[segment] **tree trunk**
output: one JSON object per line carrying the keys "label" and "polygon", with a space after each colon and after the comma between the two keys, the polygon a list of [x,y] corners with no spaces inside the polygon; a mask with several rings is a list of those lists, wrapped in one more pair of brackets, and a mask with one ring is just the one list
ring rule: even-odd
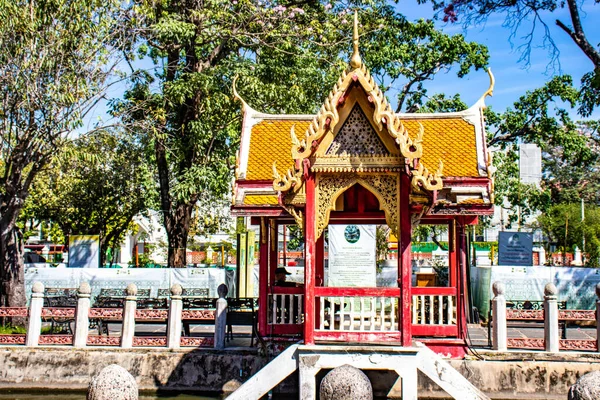
{"label": "tree trunk", "polygon": [[[1,285],[0,306],[17,307],[22,307],[26,306],[25,284],[24,271],[24,261],[22,256],[24,247],[21,233],[13,221],[0,223],[0,279]],[[12,325],[24,325],[25,322],[23,318],[13,318]]]}
{"label": "tree trunk", "polygon": [[193,207],[195,200],[193,202],[181,203],[177,204],[174,213],[170,215],[165,215],[165,226],[167,230],[168,240],[168,267],[181,268],[185,267],[187,263],[186,258],[186,251],[188,235]]}

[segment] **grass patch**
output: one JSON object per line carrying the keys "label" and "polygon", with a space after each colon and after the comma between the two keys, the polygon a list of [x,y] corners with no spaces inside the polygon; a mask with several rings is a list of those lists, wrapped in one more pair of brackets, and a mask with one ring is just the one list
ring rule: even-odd
{"label": "grass patch", "polygon": [[4,326],[0,325],[0,334],[26,334],[26,329],[27,328],[18,326],[14,327],[9,325]]}

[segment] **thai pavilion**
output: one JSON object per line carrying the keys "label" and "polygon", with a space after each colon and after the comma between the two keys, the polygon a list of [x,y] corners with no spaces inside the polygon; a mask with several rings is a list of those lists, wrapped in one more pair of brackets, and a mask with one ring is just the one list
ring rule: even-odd
{"label": "thai pavilion", "polygon": [[[465,227],[478,223],[478,215],[491,215],[493,186],[491,159],[486,147],[483,111],[485,97],[493,93],[493,77],[490,72],[490,86],[477,103],[465,111],[448,113],[395,113],[361,59],[358,48],[357,22],[355,17],[353,52],[349,63],[316,115],[273,115],[255,111],[234,92],[243,105],[243,124],[237,164],[232,211],[234,215],[251,217],[251,223],[260,226],[258,331],[261,336],[303,339],[307,345],[325,342],[382,343],[409,346],[416,340],[441,353],[462,356],[466,350],[467,261]],[[443,225],[448,231],[448,280],[444,285],[420,287],[414,285],[411,252],[411,231],[420,224]],[[387,225],[398,245],[397,272],[391,285],[379,286],[374,278],[377,266],[371,250],[362,251],[342,246],[334,268],[332,261],[333,236],[336,226],[344,226],[347,244],[357,239],[361,229],[364,237],[372,235],[374,225]],[[304,271],[302,285],[275,285],[275,269],[282,266],[280,244],[282,227],[295,224],[302,229],[304,241]],[[336,274],[344,275],[344,279],[334,279]]]}

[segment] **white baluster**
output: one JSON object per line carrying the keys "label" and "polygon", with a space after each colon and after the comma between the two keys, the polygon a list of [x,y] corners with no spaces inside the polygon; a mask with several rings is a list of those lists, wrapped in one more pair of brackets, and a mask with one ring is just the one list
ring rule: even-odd
{"label": "white baluster", "polygon": [[451,325],[453,324],[453,316],[454,312],[453,308],[453,296],[448,296],[447,298],[448,302],[448,306],[447,313],[448,324]]}
{"label": "white baluster", "polygon": [[364,309],[365,311],[364,297],[361,297],[360,300],[360,326],[359,328],[361,332],[364,331],[365,331],[365,327],[364,322],[365,318]]}
{"label": "white baluster", "polygon": [[417,324],[418,320],[418,296],[412,296],[412,322],[413,324]]}
{"label": "white baluster", "polygon": [[319,299],[320,303],[320,315],[319,328],[321,329],[325,329],[325,324],[324,326],[325,320],[325,299],[324,297],[320,297]]}
{"label": "white baluster", "polygon": [[328,297],[330,304],[330,317],[329,330],[334,330],[335,328],[334,322],[335,306],[334,301],[332,297]]}
{"label": "white baluster", "polygon": [[438,324],[444,324],[443,311],[443,302],[444,296],[440,295],[438,297]]}
{"label": "white baluster", "polygon": [[429,324],[433,324],[435,323],[434,318],[434,296],[430,295],[429,298]]}
{"label": "white baluster", "polygon": [[279,312],[279,318],[280,324],[285,324],[285,307],[286,309],[285,300],[285,294],[279,294],[278,297],[279,302],[280,300],[280,304],[281,306]]}
{"label": "white baluster", "polygon": [[344,310],[345,306],[345,297],[340,297],[340,330],[344,330],[345,328]]}
{"label": "white baluster", "polygon": [[391,323],[390,330],[396,331],[397,329],[395,326],[395,308],[396,298],[391,298],[391,304],[390,319]]}
{"label": "white baluster", "polygon": [[278,295],[276,294],[274,295],[272,295],[272,319],[271,324],[275,325],[277,322],[277,299]]}
{"label": "white baluster", "polygon": [[420,324],[424,325],[426,322],[425,323],[426,318],[425,313],[425,296],[423,295],[420,296]]}
{"label": "white baluster", "polygon": [[375,330],[375,326],[376,306],[376,299],[375,297],[371,297],[370,300],[371,307],[370,308],[370,330],[373,331]]}
{"label": "white baluster", "polygon": [[349,330],[352,331],[354,330],[355,310],[355,306],[356,298],[352,298],[350,304],[350,325]]}
{"label": "white baluster", "polygon": [[380,325],[380,329],[381,331],[385,331],[385,299],[384,297],[380,297],[381,308],[380,313],[380,318],[381,322]]}

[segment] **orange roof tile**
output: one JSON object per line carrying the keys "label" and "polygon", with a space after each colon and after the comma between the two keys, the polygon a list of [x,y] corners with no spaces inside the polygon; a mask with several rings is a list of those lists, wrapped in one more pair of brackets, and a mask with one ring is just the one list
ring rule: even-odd
{"label": "orange roof tile", "polygon": [[460,177],[472,177],[479,176],[477,165],[477,153],[475,131],[475,127],[460,117],[442,119],[438,118],[411,120],[402,121],[413,138],[419,130],[419,122],[424,126],[423,145],[423,154],[421,161],[431,171],[436,171],[440,160],[444,161],[443,176]]}
{"label": "orange roof tile", "polygon": [[[475,127],[460,117],[450,118],[423,118],[402,120],[412,137],[416,136],[420,122],[424,128],[422,163],[432,172],[436,170],[441,159],[444,165],[443,176],[456,177],[473,177],[478,176]],[[294,125],[297,134],[305,132],[311,121],[303,120],[263,120],[252,127],[246,180],[269,180],[273,179],[272,168],[273,161],[277,161],[277,166],[280,171],[285,171],[292,166],[290,128]]]}
{"label": "orange roof tile", "polygon": [[248,194],[244,196],[243,205],[278,205],[278,198],[276,194],[270,195],[262,195]]}
{"label": "orange roof tile", "polygon": [[277,168],[281,171],[286,171],[293,166],[293,161],[291,157],[291,145],[292,147],[290,131],[293,124],[297,133],[305,132],[311,121],[301,120],[265,120],[253,126],[251,136],[246,180],[272,180],[273,176],[272,167],[273,161],[277,161]]}

